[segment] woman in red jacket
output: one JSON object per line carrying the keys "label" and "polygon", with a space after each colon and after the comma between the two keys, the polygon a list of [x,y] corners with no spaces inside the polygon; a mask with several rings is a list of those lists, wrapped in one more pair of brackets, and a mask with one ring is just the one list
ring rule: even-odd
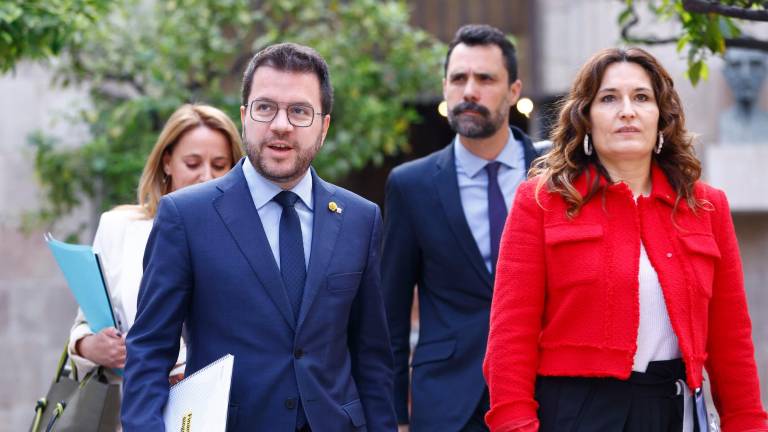
{"label": "woman in red jacket", "polygon": [[520,186],[501,241],[484,372],[490,391],[491,409],[485,418],[492,431],[707,431],[701,391],[703,367],[707,370],[724,431],[768,431],[760,394],[738,248],[726,198],[722,192],[698,181],[702,170],[685,127],[682,106],[669,75],[654,57],[639,48],[601,50],[582,67],[563,106],[552,139],[554,148],[533,167],[532,178]]}

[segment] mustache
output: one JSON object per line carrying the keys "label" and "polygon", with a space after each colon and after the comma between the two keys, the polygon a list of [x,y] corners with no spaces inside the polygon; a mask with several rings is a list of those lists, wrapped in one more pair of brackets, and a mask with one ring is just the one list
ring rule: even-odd
{"label": "mustache", "polygon": [[490,111],[485,107],[476,103],[468,101],[460,103],[453,108],[450,112],[455,116],[461,114],[467,111],[471,111],[476,112],[480,114],[485,117],[490,116]]}

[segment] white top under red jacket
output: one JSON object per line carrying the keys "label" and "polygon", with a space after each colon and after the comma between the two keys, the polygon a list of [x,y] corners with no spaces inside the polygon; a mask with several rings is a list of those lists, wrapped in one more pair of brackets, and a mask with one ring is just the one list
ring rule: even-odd
{"label": "white top under red jacket", "polygon": [[[687,373],[687,383],[693,390],[702,386],[702,368],[707,367],[714,399],[724,431],[768,431],[768,425],[761,401],[738,246],[726,197],[722,191],[697,182],[694,196],[707,202],[694,213],[682,198],[673,214],[676,194],[661,168],[652,164],[652,193],[636,201],[626,183],[609,184],[601,177],[600,182],[606,193],[598,192],[572,220],[566,214],[567,205],[561,195],[542,189],[536,202],[536,177],[520,185],[502,237],[491,314],[488,346],[483,368],[491,396],[491,409],[485,418],[492,431],[537,430],[537,404],[533,398],[536,375],[629,378],[636,350],[639,318],[638,274],[641,239],[659,279],[673,329],[677,335]],[[584,173],[573,184],[583,197],[589,188]]]}

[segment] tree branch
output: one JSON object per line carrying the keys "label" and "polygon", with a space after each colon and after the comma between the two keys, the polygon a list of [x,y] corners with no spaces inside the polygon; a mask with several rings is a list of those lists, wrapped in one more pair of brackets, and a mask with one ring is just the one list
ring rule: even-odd
{"label": "tree branch", "polygon": [[739,48],[754,49],[763,51],[768,52],[768,41],[741,37],[743,38],[726,38],[725,41],[726,47],[733,48]]}
{"label": "tree branch", "polygon": [[[630,34],[631,29],[639,23],[639,18],[633,6],[631,9],[632,18],[623,25],[621,29],[621,35],[622,39],[629,43],[648,45],[657,45],[673,43],[677,43],[682,35],[676,35],[664,38],[658,38],[646,36],[638,36]],[[768,40],[761,40],[745,37],[740,37],[736,38],[725,38],[725,45],[730,48],[739,48],[754,49],[768,52]],[[687,4],[691,0],[682,0]],[[694,0],[692,1],[703,2],[700,0]]]}
{"label": "tree branch", "polygon": [[137,81],[133,75],[129,74],[115,74],[107,73],[103,75],[106,79],[114,82],[128,85],[141,95],[146,95],[146,91],[143,85]]}
{"label": "tree branch", "polygon": [[630,7],[632,18],[627,23],[622,26],[621,31],[621,38],[630,43],[648,45],[654,45],[676,43],[679,37],[659,38],[644,36],[636,36],[630,35],[630,29],[639,23],[639,18],[633,6]]}
{"label": "tree branch", "polygon": [[734,6],[725,5],[717,1],[703,0],[683,0],[682,3],[685,10],[689,12],[703,14],[712,13],[724,16],[752,21],[768,21],[768,10],[762,9],[750,9]]}
{"label": "tree branch", "polygon": [[[101,74],[92,70],[85,66],[86,62],[82,59],[82,51],[79,49],[71,49],[69,53],[72,67],[75,72],[68,74],[78,82],[91,81]],[[115,74],[117,73],[104,73],[100,76],[112,84],[125,85],[129,86],[135,91],[141,95],[146,95],[146,90],[143,84],[138,81],[134,75],[127,73]],[[110,95],[116,94],[111,90],[105,90],[104,93]]]}

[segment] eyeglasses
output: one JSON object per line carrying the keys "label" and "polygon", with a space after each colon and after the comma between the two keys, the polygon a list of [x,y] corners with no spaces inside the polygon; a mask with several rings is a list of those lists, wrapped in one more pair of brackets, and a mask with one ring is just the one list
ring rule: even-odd
{"label": "eyeglasses", "polygon": [[[323,116],[323,113],[315,113],[311,106],[302,104],[286,104],[285,108],[288,120],[290,124],[296,127],[308,127],[312,125],[315,115]],[[250,102],[250,116],[254,121],[266,123],[272,122],[276,117],[280,109],[280,105],[276,102],[264,99],[256,99]]]}

